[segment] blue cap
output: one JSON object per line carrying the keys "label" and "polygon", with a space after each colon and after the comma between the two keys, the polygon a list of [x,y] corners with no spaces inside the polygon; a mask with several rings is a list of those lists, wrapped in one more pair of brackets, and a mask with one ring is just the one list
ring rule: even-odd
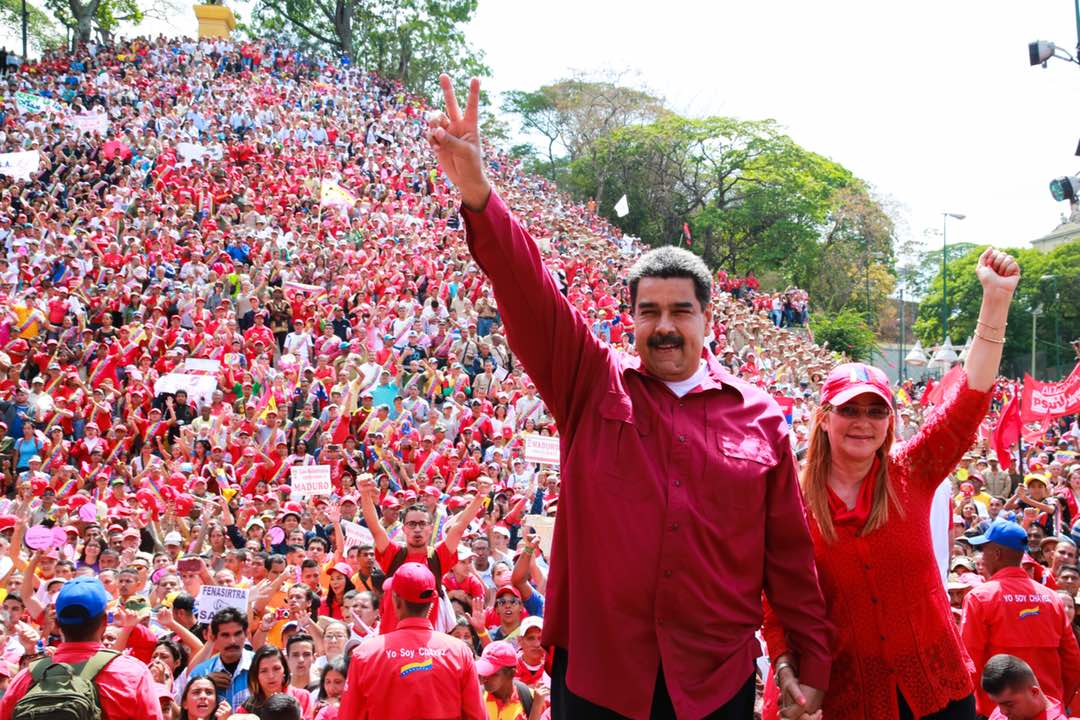
{"label": "blue cap", "polygon": [[85,577],[80,577],[65,583],[58,595],[55,604],[55,609],[58,622],[62,625],[74,625],[87,622],[104,614],[108,601],[108,596],[102,584],[97,578]]}
{"label": "blue cap", "polygon": [[991,523],[985,534],[969,538],[969,543],[973,545],[982,545],[988,543],[994,543],[1021,552],[1026,552],[1028,548],[1028,539],[1027,532],[1019,524],[1007,520],[999,519]]}

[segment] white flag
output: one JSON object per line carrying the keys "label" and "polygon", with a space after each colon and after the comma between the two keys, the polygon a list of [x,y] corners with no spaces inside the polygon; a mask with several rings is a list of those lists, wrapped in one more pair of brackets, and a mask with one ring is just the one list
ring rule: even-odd
{"label": "white flag", "polygon": [[627,196],[624,194],[615,205],[614,209],[618,216],[619,217],[623,217],[628,214],[629,210],[628,205]]}

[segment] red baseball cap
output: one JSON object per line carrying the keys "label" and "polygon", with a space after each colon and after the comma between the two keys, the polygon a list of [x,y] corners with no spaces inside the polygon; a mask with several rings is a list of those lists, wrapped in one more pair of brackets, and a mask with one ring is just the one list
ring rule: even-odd
{"label": "red baseball cap", "polygon": [[393,574],[391,586],[393,592],[407,602],[418,603],[427,603],[436,600],[435,579],[431,571],[423,564],[412,562],[406,562]]}
{"label": "red baseball cap", "polygon": [[521,593],[512,585],[505,585],[498,589],[495,595],[496,599],[504,595],[510,594],[516,598],[521,599]]}
{"label": "red baseball cap", "polygon": [[394,496],[389,494],[380,502],[382,509],[389,509],[400,508],[401,504]]}
{"label": "red baseball cap", "polygon": [[347,562],[338,562],[331,567],[329,571],[332,572],[337,572],[343,575],[347,578],[351,577],[354,573],[352,568]]}
{"label": "red baseball cap", "polygon": [[475,664],[477,672],[480,677],[488,677],[505,668],[517,666],[517,654],[513,646],[509,642],[500,640],[488,644],[484,649],[481,657],[477,659]]}
{"label": "red baseball cap", "polygon": [[870,393],[876,395],[887,402],[891,407],[893,403],[893,396],[888,378],[883,371],[862,363],[846,363],[833,368],[821,390],[821,404],[827,403],[835,407],[842,405],[861,394]]}

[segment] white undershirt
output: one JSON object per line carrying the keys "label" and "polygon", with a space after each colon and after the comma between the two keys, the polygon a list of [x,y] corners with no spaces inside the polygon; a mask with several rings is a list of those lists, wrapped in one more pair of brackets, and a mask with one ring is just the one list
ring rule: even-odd
{"label": "white undershirt", "polygon": [[698,370],[690,378],[680,381],[664,381],[665,385],[678,397],[681,398],[700,385],[707,375],[708,367],[705,360],[701,358]]}

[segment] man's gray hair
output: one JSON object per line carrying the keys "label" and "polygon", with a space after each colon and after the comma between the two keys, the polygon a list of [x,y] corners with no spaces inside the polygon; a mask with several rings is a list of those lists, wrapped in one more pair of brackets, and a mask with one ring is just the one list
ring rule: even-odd
{"label": "man's gray hair", "polygon": [[631,305],[632,309],[636,306],[637,288],[640,280],[647,277],[664,278],[686,278],[692,280],[697,298],[703,310],[710,304],[712,283],[711,273],[702,259],[690,251],[673,246],[664,246],[652,250],[641,256],[630,269],[628,277]]}

